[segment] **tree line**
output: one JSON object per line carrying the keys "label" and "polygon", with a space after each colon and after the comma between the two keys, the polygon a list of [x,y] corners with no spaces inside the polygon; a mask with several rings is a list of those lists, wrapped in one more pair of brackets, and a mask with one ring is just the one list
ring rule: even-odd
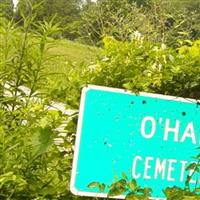
{"label": "tree line", "polygon": [[8,18],[13,18],[17,21],[19,21],[23,13],[30,12],[29,3],[37,5],[37,16],[35,16],[35,21],[49,21],[54,18],[55,23],[59,23],[62,28],[61,32],[55,36],[72,40],[77,40],[84,43],[100,46],[102,43],[102,38],[106,36],[111,36],[121,41],[129,41],[137,34],[142,36],[148,41],[162,42],[172,46],[178,45],[178,42],[187,39],[194,40],[199,38],[200,34],[200,0],[190,0],[186,1],[170,0],[166,1],[158,0],[98,0],[94,2],[90,0],[42,0],[19,0],[17,7],[15,9],[12,0],[0,0],[0,13]]}

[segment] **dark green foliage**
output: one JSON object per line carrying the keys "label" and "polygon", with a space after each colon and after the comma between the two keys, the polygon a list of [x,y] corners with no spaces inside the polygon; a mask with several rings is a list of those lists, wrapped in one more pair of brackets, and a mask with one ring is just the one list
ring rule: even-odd
{"label": "dark green foliage", "polygon": [[140,8],[137,7],[136,4],[130,4],[128,0],[117,1],[113,0],[100,0],[96,2],[98,3],[93,3],[86,7],[81,14],[82,16],[82,26],[81,31],[82,35],[87,42],[94,44],[100,45],[100,41],[107,35],[112,36],[119,40],[130,40],[134,34],[134,31],[140,30],[144,30],[145,25],[148,26],[148,21],[145,20],[145,17]]}
{"label": "dark green foliage", "polygon": [[[48,24],[46,21],[35,23],[35,10],[37,6],[32,7],[30,3],[30,11],[27,16],[23,16],[22,24],[18,27],[15,23],[4,18],[0,18],[0,37],[1,41],[0,46],[0,126],[0,199],[5,200],[11,199],[14,200],[27,200],[31,199],[38,200],[45,200],[56,199],[60,200],[69,199],[90,199],[88,198],[74,197],[69,190],[69,185],[71,169],[75,127],[77,122],[77,115],[67,116],[56,110],[51,110],[47,109],[49,105],[49,94],[39,92],[44,88],[48,74],[46,71],[48,61],[57,56],[48,54],[51,48],[55,46],[56,42],[51,36],[59,30],[58,26],[51,20]],[[60,136],[58,129],[60,125],[64,125],[66,137]],[[64,142],[59,146],[54,143],[57,138],[61,139]],[[30,28],[34,26],[34,30]]]}
{"label": "dark green foliage", "polygon": [[133,1],[127,0],[120,1],[98,0],[97,3],[89,4],[86,7],[82,12],[82,27],[81,32],[86,41],[98,45],[104,36],[112,36],[116,39],[124,41],[130,41],[135,32],[139,32],[146,41],[163,42],[171,46],[176,46],[178,45],[177,41],[187,39],[196,40],[200,35],[200,2],[195,0],[185,1],[180,4],[180,1],[169,0],[171,1],[153,0],[148,1],[142,0],[137,0]]}
{"label": "dark green foliage", "polygon": [[[0,161],[0,199],[39,199],[43,200],[48,199],[61,199],[67,196],[66,185],[69,179],[69,172],[63,173],[67,167],[70,168],[71,164],[71,156],[66,159],[53,142],[53,139],[58,135],[56,128],[61,124],[62,116],[58,111],[51,111],[46,108],[48,103],[46,94],[42,94],[35,92],[45,85],[45,79],[46,75],[44,71],[45,62],[49,59],[46,53],[54,41],[49,38],[53,33],[59,31],[58,27],[51,22],[50,23],[44,22],[37,25],[37,30],[32,31],[30,28],[34,20],[34,7],[31,11],[28,16],[24,16],[22,27],[17,27],[14,23],[3,18],[0,19],[0,38],[2,42],[0,44],[0,102]],[[28,92],[25,92],[24,86],[30,86]]]}
{"label": "dark green foliage", "polygon": [[173,186],[175,187],[171,187],[171,188],[169,187],[167,188],[163,191],[165,195],[167,198],[167,200],[199,200],[200,198],[200,196],[199,195],[195,195],[194,193],[178,187]]}
{"label": "dark green foliage", "polygon": [[[37,9],[37,15],[34,20],[36,22],[42,21],[44,20],[49,22],[54,16],[54,20],[57,24],[58,22],[61,28],[62,27],[61,35],[58,34],[57,37],[65,37],[70,39],[74,39],[78,37],[78,31],[80,15],[79,16],[80,10],[80,4],[81,6],[80,0],[58,0],[60,1],[54,0],[42,0],[44,1],[38,0],[30,0],[30,3],[34,5],[39,3],[39,5]],[[27,0],[19,0],[19,2],[17,8],[16,17],[19,21],[21,15],[20,12],[22,12],[26,14],[30,11],[29,4]]]}
{"label": "dark green foliage", "polygon": [[11,0],[0,0],[0,17],[1,15],[9,19],[12,19],[13,15],[14,8],[13,1]]}
{"label": "dark green foliage", "polygon": [[199,5],[200,7],[200,2],[195,0],[183,1],[180,5],[180,1],[173,0],[171,1],[152,0],[148,3],[149,7],[147,10],[146,15],[150,20],[154,27],[154,31],[156,32],[155,37],[155,41],[164,42],[171,46],[178,46],[177,41],[181,40],[188,39],[194,40],[200,38],[200,25],[199,21],[200,17],[200,12]]}
{"label": "dark green foliage", "polygon": [[129,0],[130,3],[136,2],[138,6],[144,6],[144,7],[148,6],[149,0]]}

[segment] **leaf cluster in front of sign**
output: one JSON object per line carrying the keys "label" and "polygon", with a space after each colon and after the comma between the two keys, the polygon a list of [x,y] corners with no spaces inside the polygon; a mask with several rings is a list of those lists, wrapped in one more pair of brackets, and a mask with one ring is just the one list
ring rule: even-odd
{"label": "leaf cluster in front of sign", "polygon": [[[117,196],[126,194],[125,200],[148,200],[151,195],[152,190],[149,188],[142,188],[139,186],[138,185],[135,179],[129,180],[128,179],[125,173],[122,173],[122,179],[119,180],[113,183],[109,186],[107,186],[108,190],[108,197],[115,197]],[[88,187],[92,189],[93,188],[99,188],[97,189],[101,192],[104,192],[106,188],[106,184],[97,182],[93,182],[89,184]]]}

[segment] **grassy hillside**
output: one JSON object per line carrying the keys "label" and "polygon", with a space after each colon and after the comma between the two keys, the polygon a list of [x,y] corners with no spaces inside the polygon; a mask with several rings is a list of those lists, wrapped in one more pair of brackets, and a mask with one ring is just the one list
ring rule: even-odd
{"label": "grassy hillside", "polygon": [[64,101],[66,96],[68,96],[69,92],[74,89],[70,88],[77,84],[76,80],[79,84],[81,79],[84,83],[85,75],[87,74],[86,70],[89,65],[94,62],[97,57],[101,54],[101,49],[87,45],[80,44],[80,43],[67,40],[56,40],[55,46],[48,51],[49,56],[52,56],[53,59],[50,59],[46,65],[46,71],[51,74],[48,76],[46,88],[43,89],[52,97],[60,101]]}
{"label": "grassy hillside", "polygon": [[[62,39],[64,40],[56,40],[56,43],[54,47],[49,50],[49,56],[53,56],[55,58],[49,62],[48,63],[47,68],[48,72],[55,73],[65,73],[70,70],[69,69],[69,64],[72,64],[76,66],[79,66],[83,64],[87,65],[95,61],[96,57],[100,55],[101,49],[92,46],[81,44],[77,42],[66,40]],[[57,55],[56,57],[54,56]]]}
{"label": "grassy hillside", "polygon": [[56,46],[54,47],[50,50],[50,54],[55,55],[55,54],[62,58],[64,60],[70,62],[82,63],[81,62],[89,63],[93,61],[94,61],[95,57],[100,54],[100,49],[92,46],[81,44],[80,43],[67,40],[63,40],[57,40],[56,42]]}

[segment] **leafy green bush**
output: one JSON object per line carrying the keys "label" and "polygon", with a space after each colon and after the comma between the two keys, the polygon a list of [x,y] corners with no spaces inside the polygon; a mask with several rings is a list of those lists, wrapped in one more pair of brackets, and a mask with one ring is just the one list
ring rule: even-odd
{"label": "leafy green bush", "polygon": [[200,78],[196,75],[200,73],[200,56],[199,49],[200,51],[199,40],[194,42],[188,41],[184,41],[190,45],[185,45],[177,49],[168,48],[165,44],[157,44],[149,42],[146,42],[142,39],[135,39],[130,42],[124,42],[118,41],[109,37],[104,39],[105,47],[104,54],[104,58],[99,60],[96,65],[95,73],[93,75],[95,84],[123,88],[134,91],[143,91],[177,96],[190,97],[197,99],[199,98]]}
{"label": "leafy green bush", "polygon": [[[43,88],[46,87],[46,82],[49,74],[46,70],[49,61],[57,57],[48,53],[51,48],[55,46],[55,41],[50,37],[59,30],[58,26],[51,21],[47,22],[34,23],[35,11],[36,8],[30,4],[30,12],[27,17],[22,13],[23,21],[23,25],[19,26],[13,22],[0,17],[0,41],[0,75],[0,148],[0,199],[25,199],[43,200],[56,199],[81,199],[72,195],[69,190],[69,183],[71,171],[75,126],[76,128],[77,115],[71,116],[64,115],[60,111],[49,109],[50,101],[53,97],[48,91],[44,92]],[[64,137],[59,130],[60,125],[64,126]],[[61,145],[56,144],[56,139],[61,140]]]}
{"label": "leafy green bush", "polygon": [[120,195],[126,194],[125,197],[126,200],[149,200],[149,199],[151,196],[151,192],[152,192],[151,188],[145,187],[146,188],[141,188],[134,179],[130,180],[129,181],[125,173],[122,173],[122,178],[109,186],[104,185],[106,184],[95,182],[93,182],[88,185],[89,188],[98,188],[100,192],[104,192],[104,191],[107,186],[109,190],[108,195],[108,197],[112,197]]}
{"label": "leafy green bush", "polygon": [[66,102],[66,106],[71,109],[74,108],[74,109],[78,109],[79,105],[79,101],[81,92],[81,89],[88,83],[91,78],[90,74],[90,70],[88,69],[86,64],[82,63],[80,64],[74,63],[70,63],[66,62],[63,67],[63,71],[59,73],[55,73],[51,76],[48,77],[48,84],[45,88],[45,89],[49,94],[49,98],[57,100]]}
{"label": "leafy green bush", "polygon": [[[66,186],[69,182],[72,155],[64,152],[60,152],[54,142],[54,140],[58,135],[57,127],[62,123],[63,117],[59,111],[48,110],[48,105],[47,94],[42,94],[38,92],[45,85],[46,75],[44,70],[46,62],[49,58],[46,54],[52,41],[49,37],[55,32],[59,30],[57,26],[52,23],[54,22],[46,23],[34,24],[34,7],[30,7],[32,12],[27,16],[23,15],[23,26],[19,27],[12,21],[8,21],[2,17],[0,20],[0,41],[1,39],[0,48],[0,115],[1,119],[0,124],[0,183],[0,199],[61,199],[70,196]],[[34,26],[38,29],[31,30],[31,26]],[[29,87],[28,91],[25,86]]]}

